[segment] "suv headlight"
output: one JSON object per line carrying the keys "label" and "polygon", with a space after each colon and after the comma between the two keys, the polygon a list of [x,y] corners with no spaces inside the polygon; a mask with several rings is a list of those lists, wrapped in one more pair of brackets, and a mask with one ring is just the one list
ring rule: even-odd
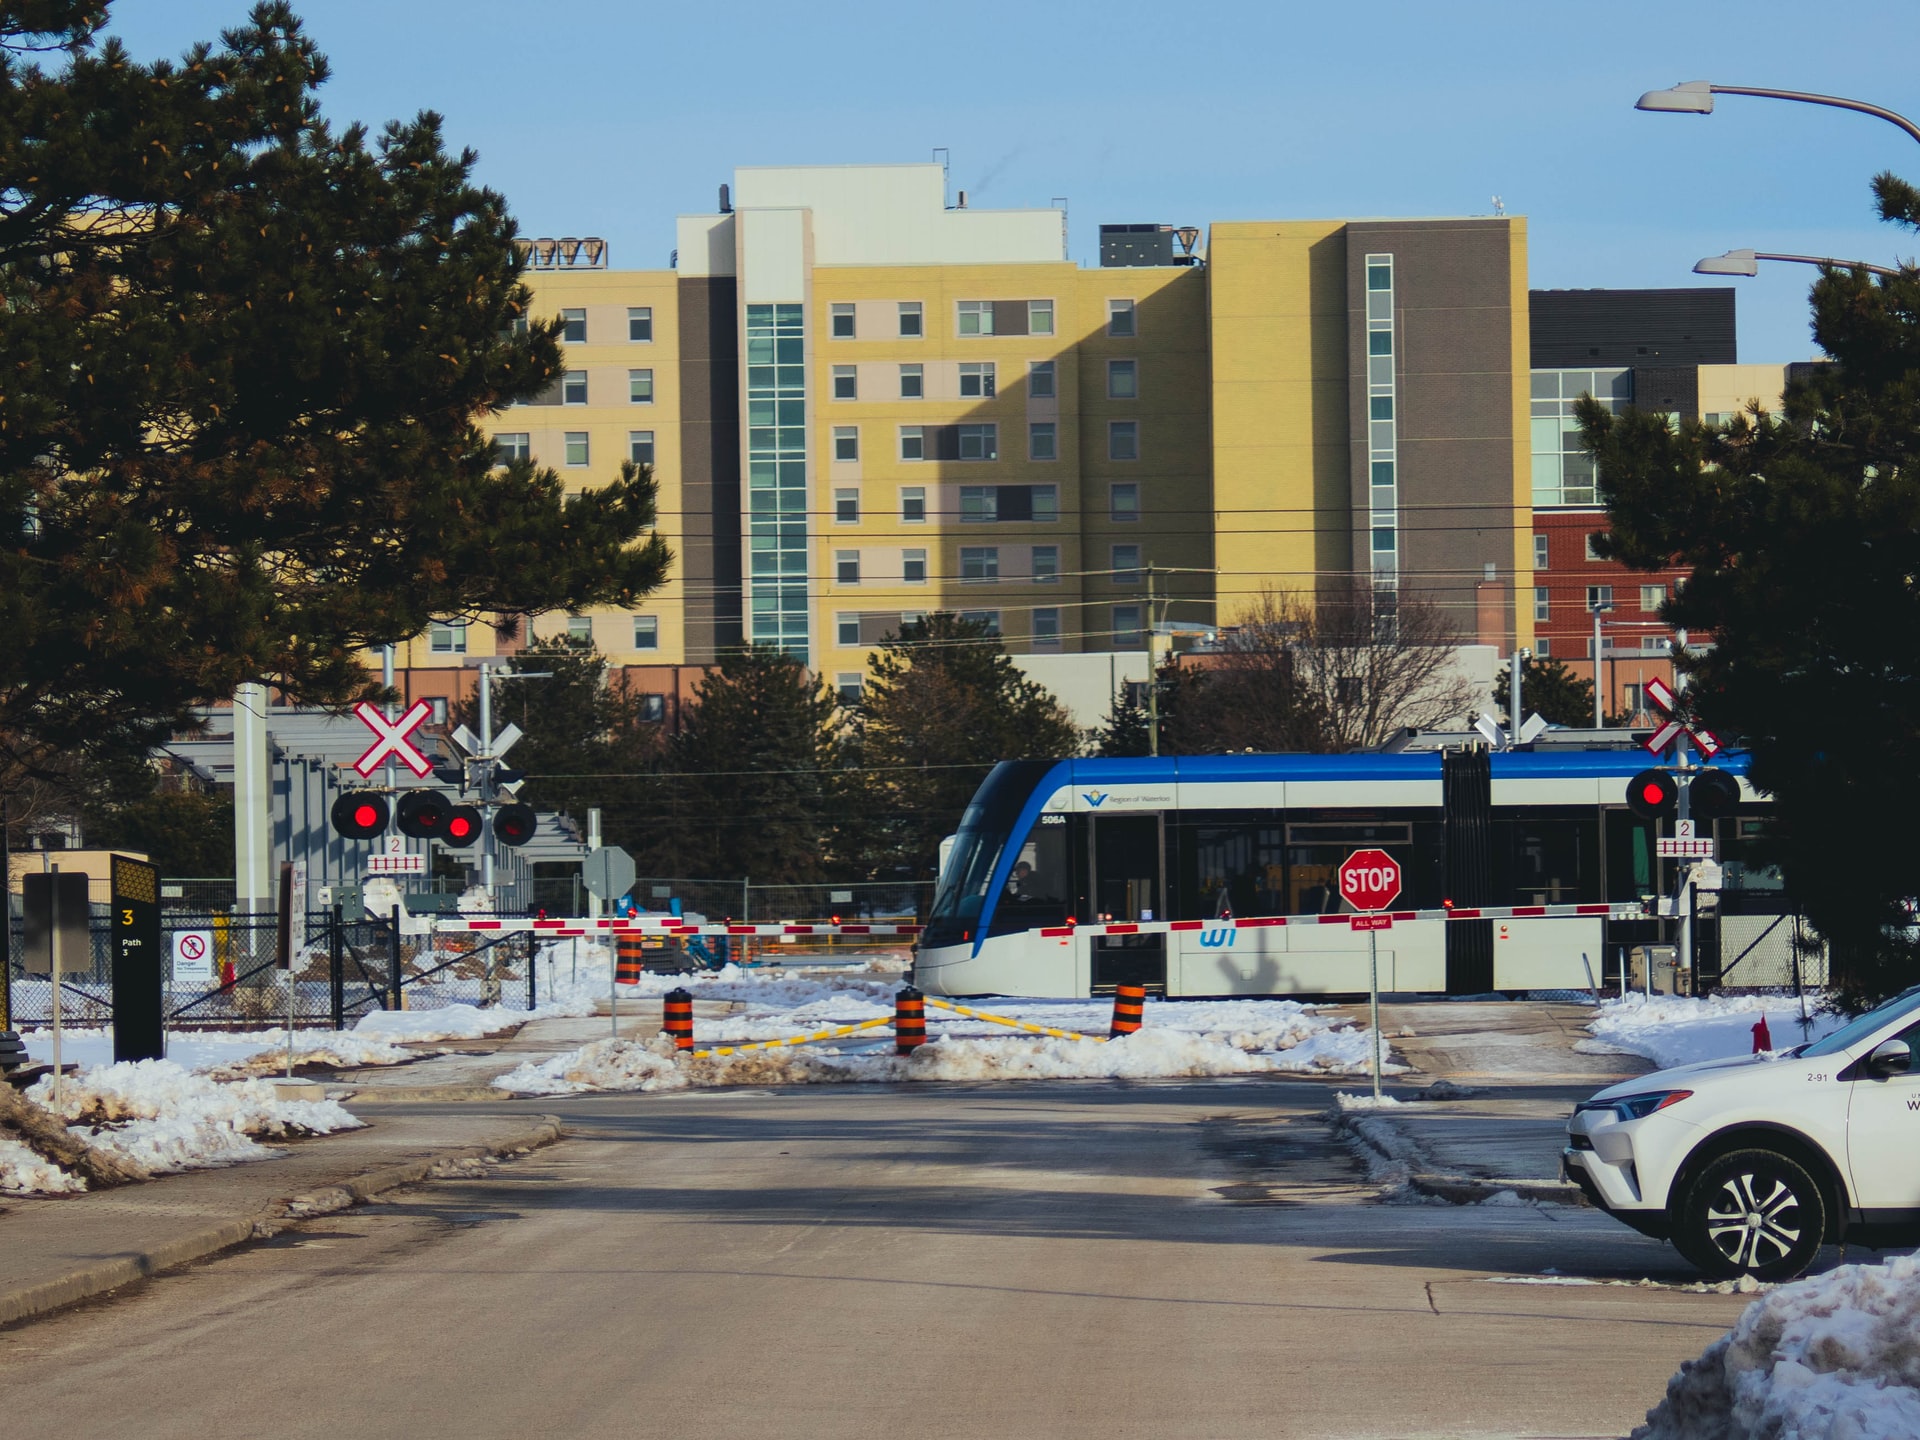
{"label": "suv headlight", "polygon": [[1621,1121],[1636,1120],[1689,1098],[1694,1092],[1687,1090],[1667,1090],[1627,1096],[1605,1101],[1595,1100],[1583,1102],[1576,1107],[1576,1113],[1591,1111],[1613,1111]]}

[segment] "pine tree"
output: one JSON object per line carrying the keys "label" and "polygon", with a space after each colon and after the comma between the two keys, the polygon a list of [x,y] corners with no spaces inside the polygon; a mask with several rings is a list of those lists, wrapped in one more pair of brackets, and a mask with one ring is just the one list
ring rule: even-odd
{"label": "pine tree", "polygon": [[[1558,659],[1536,657],[1522,662],[1522,701],[1527,713],[1537,714],[1552,724],[1575,728],[1591,728],[1593,721],[1594,688],[1591,681],[1577,676]],[[1526,717],[1511,717],[1511,668],[1501,667],[1496,677],[1493,698],[1496,705],[1509,713],[1510,725],[1518,726]]]}
{"label": "pine tree", "polygon": [[[1789,386],[1779,416],[1756,404],[1725,424],[1670,427],[1664,415],[1630,412],[1613,417],[1588,400],[1579,409],[1583,435],[1596,459],[1612,525],[1604,551],[1639,568],[1689,568],[1663,617],[1714,643],[1683,658],[1692,710],[1716,734],[1752,749],[1752,783],[1771,794],[1776,818],[1766,853],[1783,866],[1787,887],[1831,947],[1836,977],[1860,1000],[1920,980],[1920,955],[1906,906],[1920,891],[1920,852],[1911,839],[1912,815],[1920,811],[1920,379],[1920,272],[1910,264],[1884,279],[1861,270],[1825,270],[1812,287],[1813,335],[1832,362]],[[1920,230],[1920,193],[1884,174],[1874,182],[1883,218]]]}
{"label": "pine tree", "polygon": [[864,869],[875,876],[935,879],[939,840],[956,829],[961,813],[992,766],[1002,759],[1064,757],[1077,753],[1082,738],[1066,712],[1044,687],[1028,679],[1007,655],[1000,638],[981,622],[934,612],[887,641],[872,662],[872,675],[859,709],[858,743],[868,805]]}
{"label": "pine tree", "polygon": [[498,467],[475,418],[541,392],[560,368],[556,320],[531,317],[515,229],[502,197],[473,183],[474,155],[445,150],[437,115],[391,124],[377,137],[327,125],[315,99],[328,68],[284,3],[258,4],[246,24],[174,63],[136,64],[116,40],[95,41],[107,0],[0,3],[0,348],[9,364],[0,408],[0,752],[35,768],[68,751],[137,749],[187,722],[190,709],[258,679],[298,701],[338,705],[369,689],[362,650],[419,633],[431,617],[518,615],[596,604],[631,605],[662,582],[671,555],[655,536],[653,480],[632,466],[607,488],[566,494],[556,473],[524,462]]}
{"label": "pine tree", "polygon": [[806,884],[826,878],[832,863],[830,840],[840,754],[838,707],[832,696],[797,660],[769,647],[754,647],[726,654],[696,688],[695,703],[666,748],[660,775],[649,790],[649,833],[640,848],[644,874],[711,879],[751,878],[755,884]]}

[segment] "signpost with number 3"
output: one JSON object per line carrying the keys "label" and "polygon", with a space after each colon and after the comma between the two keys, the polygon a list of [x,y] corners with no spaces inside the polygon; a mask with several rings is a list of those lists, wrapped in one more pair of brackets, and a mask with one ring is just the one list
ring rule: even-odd
{"label": "signpost with number 3", "polygon": [[1370,1021],[1373,1034],[1371,1072],[1373,1097],[1381,1097],[1381,1044],[1377,950],[1377,931],[1391,927],[1392,915],[1385,913],[1400,893],[1403,877],[1399,863],[1383,849],[1364,849],[1353,852],[1338,870],[1339,894],[1357,913],[1351,917],[1350,928],[1369,932],[1370,982]]}

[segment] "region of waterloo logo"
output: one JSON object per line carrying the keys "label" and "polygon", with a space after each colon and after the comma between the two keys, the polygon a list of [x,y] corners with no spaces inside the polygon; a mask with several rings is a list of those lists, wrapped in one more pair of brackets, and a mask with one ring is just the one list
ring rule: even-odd
{"label": "region of waterloo logo", "polygon": [[1109,792],[1090,791],[1083,793],[1083,797],[1090,807],[1098,808],[1109,796]]}

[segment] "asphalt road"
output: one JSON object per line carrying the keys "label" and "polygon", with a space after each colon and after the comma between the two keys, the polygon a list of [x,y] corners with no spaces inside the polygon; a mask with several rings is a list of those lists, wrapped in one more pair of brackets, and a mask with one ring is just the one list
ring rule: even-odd
{"label": "asphalt road", "polygon": [[62,1315],[0,1333],[0,1412],[10,1433],[129,1437],[632,1437],[753,1434],[787,1437],[1102,1437],[1615,1436],[1636,1424],[1675,1369],[1733,1322],[1742,1299],[1657,1287],[1489,1283],[1548,1270],[1598,1279],[1692,1281],[1671,1252],[1591,1212],[1562,1208],[1380,1205],[1320,1120],[1331,1089],[1311,1081],[740,1090],[537,1102],[566,1116],[574,1138],[481,1176],[426,1185]]}

